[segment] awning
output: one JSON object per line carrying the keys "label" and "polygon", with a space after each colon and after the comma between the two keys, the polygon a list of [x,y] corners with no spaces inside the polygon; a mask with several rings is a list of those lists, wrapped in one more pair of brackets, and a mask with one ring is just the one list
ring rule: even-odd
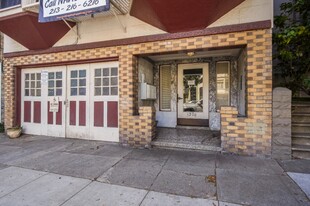
{"label": "awning", "polygon": [[245,0],[195,0],[191,1],[187,0],[133,0],[130,14],[135,17],[145,22],[163,30],[171,33],[187,31],[204,29],[208,26],[227,13]]}
{"label": "awning", "polygon": [[[38,14],[30,12],[21,12],[13,15],[5,16],[0,18],[0,31],[2,32],[30,50],[46,49],[51,47],[65,35],[70,29],[65,22],[61,21],[46,23],[38,23]],[[72,27],[76,24],[72,22],[68,22]]]}

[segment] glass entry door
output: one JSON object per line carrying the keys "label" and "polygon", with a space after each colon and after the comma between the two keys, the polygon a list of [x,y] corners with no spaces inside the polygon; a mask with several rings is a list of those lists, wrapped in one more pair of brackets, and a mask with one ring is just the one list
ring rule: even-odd
{"label": "glass entry door", "polygon": [[[203,64],[183,64],[179,65],[178,70],[178,123],[180,119],[192,119],[192,124],[195,119],[203,119],[208,120],[208,63]],[[192,125],[188,120],[190,126]]]}

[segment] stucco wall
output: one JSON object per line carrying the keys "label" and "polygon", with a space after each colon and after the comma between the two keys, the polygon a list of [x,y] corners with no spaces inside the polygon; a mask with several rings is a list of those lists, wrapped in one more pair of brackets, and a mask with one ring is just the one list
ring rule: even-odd
{"label": "stucco wall", "polygon": [[[119,16],[120,20],[126,27],[127,31],[125,32],[115,16],[91,18],[80,23],[78,23],[78,31],[80,36],[77,40],[77,36],[73,30],[69,32],[53,46],[60,46],[87,43],[101,41],[134,37],[165,33],[165,32],[128,15],[124,16]],[[209,26],[210,27],[215,27],[227,25],[245,23],[266,20],[271,20],[273,15],[272,12],[273,8],[271,0],[246,0],[238,6]],[[6,36],[4,49],[5,53],[28,50],[26,48],[12,40]]]}
{"label": "stucco wall", "polygon": [[223,16],[215,22],[208,27],[224,26],[225,25],[238,24],[251,22],[267,20],[273,20],[273,1],[271,0],[245,0],[245,1]]}

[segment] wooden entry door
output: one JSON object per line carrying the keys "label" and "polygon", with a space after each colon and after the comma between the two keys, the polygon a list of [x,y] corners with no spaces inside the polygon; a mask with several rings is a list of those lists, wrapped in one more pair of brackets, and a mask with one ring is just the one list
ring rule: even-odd
{"label": "wooden entry door", "polygon": [[[118,62],[106,62],[100,63],[75,65],[29,69],[23,69],[21,75],[21,89],[21,125],[23,126],[24,132],[28,134],[43,135],[84,139],[99,140],[117,142],[119,141],[119,101]],[[56,102],[50,111],[51,101]]]}
{"label": "wooden entry door", "polygon": [[178,125],[206,126],[208,126],[209,113],[208,104],[209,99],[208,96],[208,63],[196,63],[194,64],[180,64],[178,67]]}
{"label": "wooden entry door", "polygon": [[[65,124],[66,114],[65,116],[66,109],[64,105],[66,97],[66,93],[64,85],[66,84],[66,66],[60,66],[58,67],[49,67],[37,69],[23,69],[21,75],[22,75],[21,82],[22,90],[21,101],[22,105],[21,112],[21,123],[24,133],[29,134],[65,137]],[[59,103],[58,112],[50,112],[50,103],[53,99],[57,99]]]}

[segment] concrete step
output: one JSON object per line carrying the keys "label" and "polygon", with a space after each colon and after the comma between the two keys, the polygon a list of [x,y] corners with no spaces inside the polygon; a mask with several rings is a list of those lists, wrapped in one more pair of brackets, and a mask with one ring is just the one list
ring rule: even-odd
{"label": "concrete step", "polygon": [[308,122],[293,122],[292,125],[292,133],[310,133],[310,123]]}
{"label": "concrete step", "polygon": [[299,138],[310,138],[310,133],[292,133],[292,137]]}
{"label": "concrete step", "polygon": [[292,150],[295,151],[303,151],[310,152],[310,146],[305,145],[301,145],[293,144],[292,146]]}
{"label": "concrete step", "polygon": [[292,113],[292,122],[310,122],[310,113]]}
{"label": "concrete step", "polygon": [[293,151],[292,153],[292,157],[298,159],[305,159],[310,160],[310,152],[300,151]]}
{"label": "concrete step", "polygon": [[292,144],[301,145],[305,145],[310,146],[310,137],[302,138],[303,137],[299,137],[295,138],[297,137],[292,137]]}
{"label": "concrete step", "polygon": [[184,126],[178,125],[177,124],[176,129],[181,129],[196,130],[206,130],[211,131],[209,127],[194,126]]}
{"label": "concrete step", "polygon": [[310,117],[310,113],[302,112],[295,112],[291,114],[293,115],[291,116],[306,116]]}
{"label": "concrete step", "polygon": [[292,104],[292,113],[310,113],[310,104],[306,103],[308,104],[304,103],[302,104],[300,103],[296,104]]}
{"label": "concrete step", "polygon": [[292,147],[292,155],[294,158],[303,159],[310,159],[310,146],[306,145],[299,145],[293,144]]}
{"label": "concrete step", "polygon": [[181,149],[194,150],[211,151],[218,152],[222,151],[221,147],[214,146],[208,145],[204,145],[188,144],[184,143],[166,142],[156,141],[152,141],[151,144],[153,147],[162,148],[166,148]]}

